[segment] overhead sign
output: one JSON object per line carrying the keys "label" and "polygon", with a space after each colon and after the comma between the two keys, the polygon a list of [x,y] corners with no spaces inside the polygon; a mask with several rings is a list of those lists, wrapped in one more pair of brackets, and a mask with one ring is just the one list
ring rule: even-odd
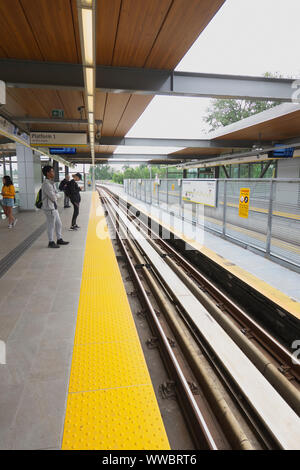
{"label": "overhead sign", "polygon": [[239,208],[239,216],[243,218],[248,218],[249,208],[250,192],[250,188],[242,188],[240,189]]}
{"label": "overhead sign", "polygon": [[56,146],[63,147],[61,146],[68,147],[73,147],[78,146],[87,145],[87,133],[67,133],[45,132],[30,132],[30,139],[31,145],[36,146],[41,146],[52,147]]}
{"label": "overhead sign", "polygon": [[23,133],[14,125],[1,116],[0,117],[0,134],[2,134],[6,136],[12,140],[20,143],[24,142],[28,144],[29,144],[29,135],[25,133]]}
{"label": "overhead sign", "polygon": [[190,202],[216,207],[217,181],[208,179],[206,180],[186,180],[182,179],[182,200],[186,202]]}
{"label": "overhead sign", "polygon": [[64,116],[64,110],[58,109],[53,109],[52,112],[52,117],[55,118],[63,118]]}
{"label": "overhead sign", "polygon": [[269,152],[268,154],[268,158],[292,158],[295,150],[293,147],[287,148],[280,148],[280,144],[275,145],[275,147],[279,146],[279,148]]}
{"label": "overhead sign", "polygon": [[54,148],[49,148],[50,154],[76,154],[76,149],[75,147],[69,148],[71,147],[52,147]]}
{"label": "overhead sign", "polygon": [[0,80],[0,105],[5,105],[6,103],[6,87],[5,82]]}

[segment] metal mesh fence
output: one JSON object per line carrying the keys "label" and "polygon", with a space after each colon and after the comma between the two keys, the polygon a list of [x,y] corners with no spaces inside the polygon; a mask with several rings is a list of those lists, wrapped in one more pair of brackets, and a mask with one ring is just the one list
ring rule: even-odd
{"label": "metal mesh fence", "polygon": [[[300,179],[226,179],[217,180],[216,197],[216,207],[198,203],[182,201],[182,180],[174,179],[162,179],[158,182],[154,180],[124,180],[124,191],[131,196],[159,207],[222,236],[226,238],[234,239],[246,245],[251,246],[270,254],[300,266]],[[241,191],[244,187],[249,191],[249,200],[247,212],[247,216],[240,216],[240,203]]]}

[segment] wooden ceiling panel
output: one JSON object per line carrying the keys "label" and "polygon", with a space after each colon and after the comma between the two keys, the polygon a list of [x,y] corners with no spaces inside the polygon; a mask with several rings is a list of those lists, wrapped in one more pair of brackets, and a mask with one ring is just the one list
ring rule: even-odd
{"label": "wooden ceiling panel", "polygon": [[112,65],[116,66],[137,67],[143,67],[165,20],[172,2],[171,0],[153,0],[149,1],[139,0],[123,0],[121,10]]}
{"label": "wooden ceiling panel", "polygon": [[[30,60],[43,60],[43,58],[37,42],[29,23],[28,22],[22,6],[18,0],[0,0],[0,33],[1,55],[4,50],[4,54],[1,57]],[[45,36],[45,31],[42,32]]]}
{"label": "wooden ceiling panel", "polygon": [[125,110],[131,95],[129,94],[112,94],[108,93],[107,98],[104,116],[104,123],[102,129],[102,136],[114,136],[119,123],[122,116]]}
{"label": "wooden ceiling panel", "polygon": [[295,112],[278,117],[237,131],[229,133],[223,136],[218,137],[218,139],[226,139],[249,140],[255,140],[268,141],[281,140],[300,136],[300,110]]}
{"label": "wooden ceiling panel", "polygon": [[105,154],[109,153],[113,153],[114,151],[117,147],[113,146],[97,145],[95,145],[95,153],[101,153]]}
{"label": "wooden ceiling panel", "polygon": [[154,97],[150,95],[146,96],[138,95],[131,95],[125,110],[119,123],[115,131],[115,136],[122,137],[126,135],[127,133],[135,123],[138,118],[139,118],[153,98]]}
{"label": "wooden ceiling panel", "polygon": [[[43,101],[39,101],[35,92],[38,90],[27,89],[9,88],[6,93],[11,96],[11,97],[24,111],[23,116],[38,117],[45,117],[45,118],[49,117],[47,111],[43,105]],[[10,112],[10,109],[7,110]],[[45,92],[45,90],[42,91]]]}
{"label": "wooden ceiling panel", "polygon": [[18,103],[15,98],[11,92],[12,91],[11,89],[7,89],[6,98],[6,104],[4,107],[4,109],[9,115],[14,116],[23,116],[25,115],[25,111],[21,104]]}
{"label": "wooden ceiling panel", "polygon": [[20,3],[26,13],[26,17],[34,35],[35,41],[37,42],[44,61],[68,62],[78,63],[78,58],[73,21],[72,5],[70,0],[57,0],[53,1],[45,0],[20,0]]}
{"label": "wooden ceiling panel", "polygon": [[220,154],[225,152],[229,153],[230,149],[216,148],[186,148],[172,153],[172,155],[176,154],[177,155],[183,154],[194,155],[211,155]]}
{"label": "wooden ceiling panel", "polygon": [[[59,90],[58,95],[60,99],[61,104],[61,108],[57,109],[64,109],[64,117],[68,119],[80,119],[81,117],[78,107],[84,106],[84,101],[83,92],[74,90]],[[83,119],[87,119],[86,115],[85,110],[83,110]]]}
{"label": "wooden ceiling panel", "polygon": [[225,0],[174,0],[166,20],[159,34],[147,61],[145,65],[149,68],[159,68],[174,69],[182,58],[192,45],[219,9],[223,4]]}
{"label": "wooden ceiling panel", "polygon": [[97,30],[96,49],[96,63],[99,65],[112,65],[113,54],[119,19],[121,0],[98,0],[97,5],[97,11],[96,26]]}

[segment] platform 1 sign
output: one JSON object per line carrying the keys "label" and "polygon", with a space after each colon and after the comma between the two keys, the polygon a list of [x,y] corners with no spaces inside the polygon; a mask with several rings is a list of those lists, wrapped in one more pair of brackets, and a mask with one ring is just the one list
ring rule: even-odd
{"label": "platform 1 sign", "polygon": [[239,217],[246,218],[248,218],[249,207],[250,193],[250,188],[240,188],[239,208]]}
{"label": "platform 1 sign", "polygon": [[207,205],[212,207],[216,207],[217,193],[217,180],[198,180],[194,181],[190,180],[182,180],[182,200],[186,202],[191,202],[199,204]]}
{"label": "platform 1 sign", "polygon": [[32,146],[36,146],[43,147],[41,146],[52,147],[56,146],[63,147],[73,147],[87,145],[87,133],[66,133],[44,132],[30,132],[30,141]]}

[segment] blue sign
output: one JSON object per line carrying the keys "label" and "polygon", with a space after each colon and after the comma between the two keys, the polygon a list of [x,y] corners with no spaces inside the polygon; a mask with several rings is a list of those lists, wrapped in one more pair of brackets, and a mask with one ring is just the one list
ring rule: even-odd
{"label": "blue sign", "polygon": [[[288,148],[281,148],[275,149],[268,154],[268,158],[292,158],[294,153],[294,148],[292,147]],[[275,147],[280,146],[280,144],[275,144]]]}
{"label": "blue sign", "polygon": [[62,147],[64,148],[49,148],[50,154],[76,154],[76,148],[67,148]]}

